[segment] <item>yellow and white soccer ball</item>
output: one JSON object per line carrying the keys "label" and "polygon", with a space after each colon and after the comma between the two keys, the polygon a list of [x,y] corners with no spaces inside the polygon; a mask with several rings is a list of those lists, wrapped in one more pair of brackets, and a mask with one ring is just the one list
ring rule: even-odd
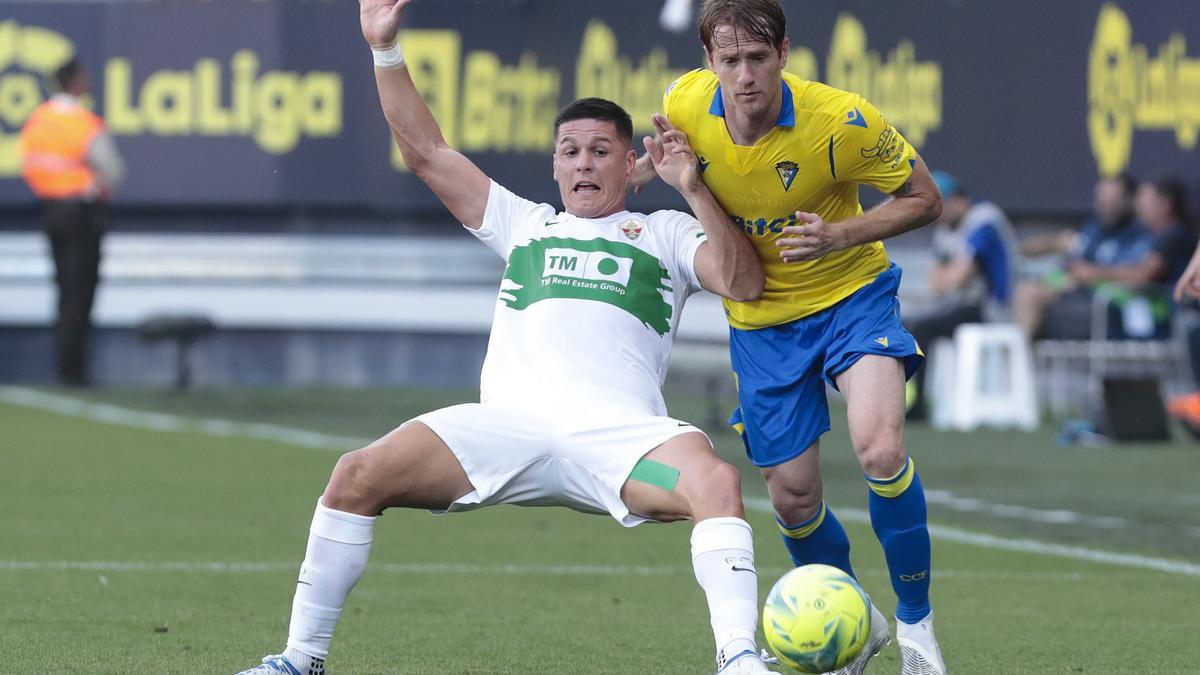
{"label": "yellow and white soccer ball", "polygon": [[763,609],[763,628],[768,646],[785,665],[804,673],[824,673],[843,667],[859,654],[867,642],[870,631],[871,615],[869,600],[855,580],[840,569],[828,565],[812,564],[793,569],[779,579],[769,593]]}

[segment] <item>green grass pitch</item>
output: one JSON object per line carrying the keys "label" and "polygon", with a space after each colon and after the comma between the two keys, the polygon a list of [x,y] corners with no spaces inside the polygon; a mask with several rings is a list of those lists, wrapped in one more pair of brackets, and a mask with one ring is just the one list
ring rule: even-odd
{"label": "green grass pitch", "polygon": [[[281,648],[311,511],[337,455],[333,451],[196,431],[152,431],[0,403],[0,673],[232,673]],[[329,672],[434,674],[567,673],[636,675],[712,672],[711,639],[703,597],[690,572],[687,524],[621,528],[609,519],[554,509],[501,508],[440,518],[418,511],[390,511],[379,521],[369,570],[350,598],[333,644]],[[933,598],[941,644],[952,673],[1197,673],[1196,635],[1200,633],[1200,576],[988,547],[935,536]],[[931,523],[1004,540],[1024,539],[1169,561],[1200,563],[1200,448],[1191,442],[1094,450],[1057,448],[1050,432],[941,434],[915,426],[907,441],[931,496]],[[472,398],[471,392],[244,391],[165,395],[154,391],[91,392],[91,400],[182,415],[270,423],[347,436],[373,438],[419,411]],[[843,411],[834,408],[835,427],[822,446],[827,501],[849,513],[866,507],[866,489],[847,446]],[[845,519],[862,583],[887,614],[894,604],[879,547],[868,525],[853,517]],[[769,513],[752,509],[763,596],[788,563]],[[730,434],[709,428],[720,452],[746,470],[746,493],[761,502],[763,487]],[[701,402],[676,396],[671,402],[674,416],[702,421]],[[900,671],[894,644],[872,662],[871,675]]]}

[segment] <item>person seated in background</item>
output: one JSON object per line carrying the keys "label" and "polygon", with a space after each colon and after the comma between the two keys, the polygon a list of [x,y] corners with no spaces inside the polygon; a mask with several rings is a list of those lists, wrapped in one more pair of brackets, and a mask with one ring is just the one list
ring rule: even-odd
{"label": "person seated in background", "polygon": [[1081,260],[1072,261],[1068,266],[1068,274],[1082,284],[1116,283],[1130,288],[1128,295],[1140,302],[1132,302],[1119,294],[1115,296],[1122,308],[1122,324],[1127,337],[1165,337],[1169,332],[1169,317],[1172,310],[1166,290],[1180,278],[1188,264],[1191,253],[1197,242],[1197,236],[1189,220],[1185,185],[1178,179],[1170,175],[1140,183],[1134,201],[1135,217],[1151,234],[1153,239],[1149,252],[1135,262],[1105,266]]}
{"label": "person seated in background", "polygon": [[1190,224],[1185,187],[1182,181],[1172,176],[1166,176],[1153,180],[1140,182],[1134,202],[1136,219],[1152,234],[1153,240],[1149,253],[1136,262],[1104,266],[1084,260],[1073,260],[1068,266],[1068,274],[1083,283],[1120,282],[1137,286],[1156,284],[1174,284],[1184,272],[1197,240],[1196,233]]}
{"label": "person seated in background", "polygon": [[1073,263],[1082,262],[1103,268],[1140,263],[1153,248],[1154,234],[1135,221],[1133,205],[1138,183],[1130,174],[1116,176],[1100,178],[1095,185],[1093,197],[1094,216],[1078,233],[1068,230],[1032,237],[1022,242],[1022,253],[1026,256],[1061,255],[1065,257],[1062,268],[1040,278],[1018,281],[1014,300],[1014,319],[1031,341],[1042,329],[1048,308],[1062,301],[1080,305],[1090,314],[1092,288],[1071,274],[1071,270],[1087,272],[1088,268]]}
{"label": "person seated in background", "polygon": [[[937,338],[950,337],[959,324],[989,321],[1007,321],[1011,319],[1011,306],[1020,252],[1009,220],[997,204],[972,197],[952,175],[936,170],[932,175],[943,197],[943,208],[935,229],[933,246],[936,260],[928,278],[935,301],[933,308],[914,317],[906,326],[923,349],[929,349]],[[925,371],[920,369],[914,379],[916,397],[907,415],[911,419],[922,419],[926,416],[924,393]]]}

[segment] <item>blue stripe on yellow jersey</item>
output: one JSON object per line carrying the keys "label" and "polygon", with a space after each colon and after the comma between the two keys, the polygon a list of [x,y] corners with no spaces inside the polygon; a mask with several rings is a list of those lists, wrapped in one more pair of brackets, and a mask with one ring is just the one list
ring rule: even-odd
{"label": "blue stripe on yellow jersey", "polygon": [[814,212],[830,223],[842,222],[862,212],[858,199],[858,184],[866,184],[886,193],[894,192],[910,177],[916,157],[915,150],[877,110],[860,96],[784,73],[781,82],[783,103],[777,125],[752,146],[736,146],[725,127],[725,108],[717,77],[710,69],[688,72],[673,83],[664,96],[664,112],[673,125],[686,133],[703,169],[703,179],[734,223],[749,235],[763,262],[767,282],[761,300],[744,303],[724,301],[729,322],[734,328],[753,329],[790,322],[832,306],[872,282],[890,264],[882,243],[874,242],[831,253],[816,261],[786,264],[781,260],[776,242],[785,226],[798,224],[795,211]]}

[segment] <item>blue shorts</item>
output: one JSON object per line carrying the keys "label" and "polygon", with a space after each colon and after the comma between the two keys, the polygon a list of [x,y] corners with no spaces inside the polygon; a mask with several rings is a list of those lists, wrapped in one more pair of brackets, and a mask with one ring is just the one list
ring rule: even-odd
{"label": "blue shorts", "polygon": [[741,435],[751,462],[760,467],[774,466],[799,456],[831,427],[824,382],[836,387],[835,378],[867,353],[902,359],[909,378],[925,360],[914,338],[901,324],[898,292],[902,270],[893,264],[871,283],[830,308],[788,323],[755,330],[730,329],[731,363],[737,376],[739,406],[729,420]]}

